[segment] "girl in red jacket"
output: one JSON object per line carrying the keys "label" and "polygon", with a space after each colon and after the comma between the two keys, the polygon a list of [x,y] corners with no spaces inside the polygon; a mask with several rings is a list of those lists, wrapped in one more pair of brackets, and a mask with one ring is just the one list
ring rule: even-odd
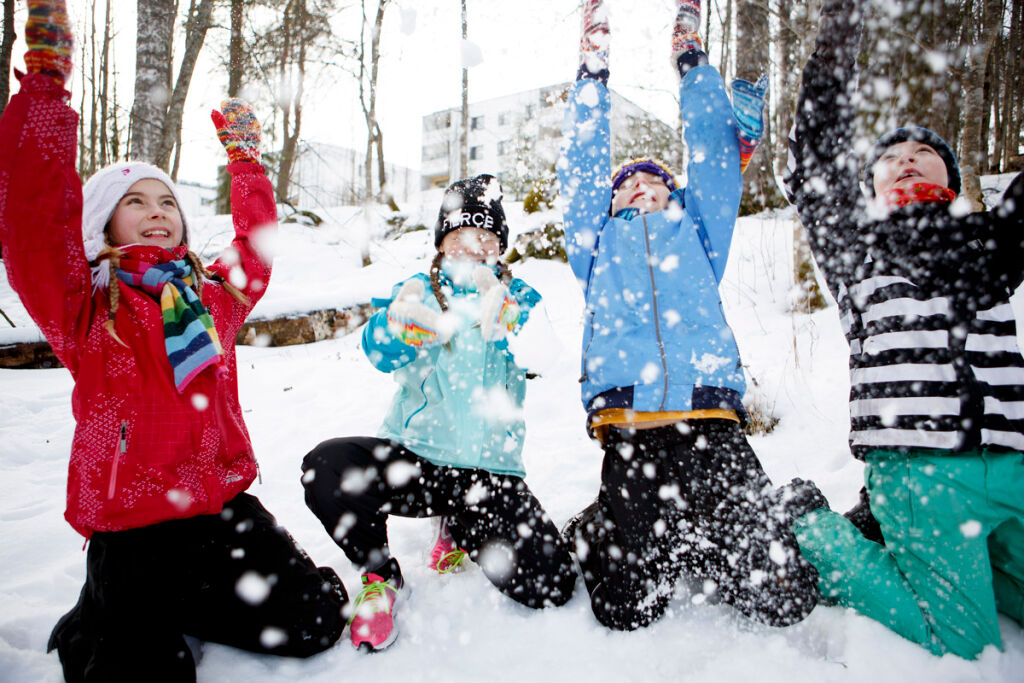
{"label": "girl in red jacket", "polygon": [[335,643],[345,626],[340,612],[348,597],[334,571],[317,568],[254,497],[245,493],[258,469],[237,397],[235,335],[268,283],[270,264],[258,252],[259,235],[277,225],[272,190],[259,160],[259,124],[245,103],[231,99],[212,115],[229,158],[235,238],[225,255],[207,270],[187,247],[188,227],[172,180],[158,168],[138,162],[118,164],[96,173],[83,190],[75,169],[77,114],[67,106],[71,39],[64,0],[29,0],[27,73],[0,120],[0,239],[9,281],[75,381],[71,406],[77,423],[69,467],[66,520],[89,541],[86,582],[77,605],[57,623],[49,644],[58,650],[67,681],[195,680],[195,662],[184,635],[264,653],[306,657]]}

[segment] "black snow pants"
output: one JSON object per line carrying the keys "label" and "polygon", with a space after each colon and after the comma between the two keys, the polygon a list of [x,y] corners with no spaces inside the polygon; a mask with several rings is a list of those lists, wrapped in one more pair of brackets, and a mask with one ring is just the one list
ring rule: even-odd
{"label": "black snow pants", "polygon": [[720,598],[751,618],[778,627],[802,620],[817,603],[816,570],[802,557],[791,529],[794,512],[787,509],[780,492],[773,488],[737,422],[706,419],[646,430],[611,430],[605,445],[602,478],[596,517],[582,538],[590,543],[577,548],[595,615],[608,628],[629,630],[648,625],[663,616],[678,580],[685,576],[710,598]]}
{"label": "black snow pants", "polygon": [[341,612],[348,599],[340,580],[331,568],[317,568],[255,496],[243,493],[231,500],[220,514],[199,516],[126,531],[95,533],[89,542],[86,580],[77,605],[58,622],[50,638],[49,650],[57,648],[67,682],[195,682],[195,662],[184,635],[260,653],[304,657],[323,651],[338,639],[346,625]]}
{"label": "black snow pants", "polygon": [[440,466],[423,459],[398,444],[371,436],[326,440],[307,454],[302,464],[306,503],[349,559],[364,571],[373,570],[384,578],[401,577],[399,565],[389,552],[386,523],[389,513],[405,517],[445,516],[454,539],[498,589],[519,603],[534,608],[562,605],[571,597],[576,578],[572,556],[556,528],[522,478],[491,473],[485,470]]}

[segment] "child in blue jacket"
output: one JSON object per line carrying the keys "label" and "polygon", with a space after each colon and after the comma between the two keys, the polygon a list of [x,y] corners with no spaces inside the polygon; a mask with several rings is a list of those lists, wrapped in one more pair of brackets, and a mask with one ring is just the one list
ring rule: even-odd
{"label": "child in blue jacket", "polygon": [[[719,73],[709,64],[696,34],[700,15],[699,1],[680,0],[673,40],[673,55],[681,77],[680,99],[689,158],[686,187],[677,188],[673,173],[655,158],[632,159],[611,173],[607,52],[608,29],[601,0],[585,2],[581,69],[569,96],[563,153],[559,168],[569,262],[584,289],[586,301],[581,382],[589,429],[605,450],[599,499],[569,522],[563,533],[575,545],[596,617],[609,628],[633,629],[661,618],[679,577],[686,575],[748,616],[775,626],[799,622],[816,604],[815,571],[800,554],[790,528],[794,512],[821,496],[812,485],[800,483],[775,491],[742,432],[744,377],[737,347],[723,313],[718,288],[724,272],[741,192],[741,140],[749,158],[752,127],[734,125],[734,112]],[[732,86],[742,122],[760,126],[760,92],[746,83]]]}
{"label": "child in blue jacket", "polygon": [[399,388],[377,436],[334,439],[321,443],[306,456],[303,465],[307,504],[349,558],[363,569],[363,591],[357,599],[350,635],[354,646],[375,650],[387,647],[396,637],[392,609],[404,583],[399,565],[388,549],[386,523],[389,513],[409,517],[441,516],[450,522],[450,534],[501,591],[518,602],[534,608],[565,603],[572,594],[576,576],[567,545],[523,480],[525,473],[521,453],[525,431],[522,413],[526,375],[509,349],[509,340],[519,333],[541,296],[521,279],[513,278],[497,257],[507,248],[507,230],[498,180],[487,174],[454,183],[445,195],[434,232],[437,251],[429,274],[418,274],[401,283],[364,328],[363,348],[375,368],[393,374]]}

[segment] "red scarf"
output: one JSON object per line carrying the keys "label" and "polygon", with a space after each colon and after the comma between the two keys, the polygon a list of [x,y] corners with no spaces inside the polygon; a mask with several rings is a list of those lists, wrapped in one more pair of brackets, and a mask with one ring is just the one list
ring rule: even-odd
{"label": "red scarf", "polygon": [[912,185],[908,188],[895,188],[887,191],[882,195],[887,206],[894,207],[901,207],[914,203],[951,203],[956,197],[956,193],[944,186],[925,182],[920,182]]}

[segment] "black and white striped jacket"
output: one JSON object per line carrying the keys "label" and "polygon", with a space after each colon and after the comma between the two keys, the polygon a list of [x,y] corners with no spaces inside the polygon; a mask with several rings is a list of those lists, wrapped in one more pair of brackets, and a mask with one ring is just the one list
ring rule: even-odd
{"label": "black and white striped jacket", "polygon": [[856,79],[854,63],[860,36],[831,31],[819,35],[817,50],[805,68],[790,147],[791,154],[786,177],[787,189],[805,227],[816,260],[840,308],[843,328],[850,345],[850,443],[856,456],[874,449],[934,449],[961,451],[984,447],[1024,451],[1024,361],[1017,343],[1015,318],[1007,299],[1024,277],[1024,177],[1018,174],[994,210],[958,216],[955,204],[913,204],[874,219],[858,185],[859,164],[854,155],[852,94]]}

